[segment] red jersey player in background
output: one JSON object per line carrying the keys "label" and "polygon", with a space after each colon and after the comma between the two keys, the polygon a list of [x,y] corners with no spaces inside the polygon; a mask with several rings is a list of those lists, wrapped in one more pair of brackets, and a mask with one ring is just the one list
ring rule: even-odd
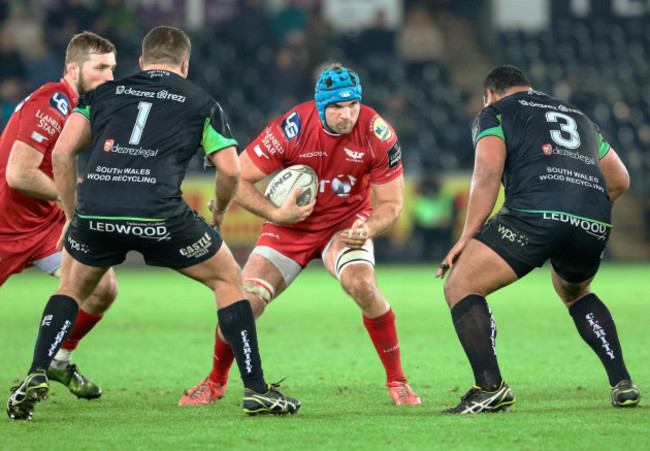
{"label": "red jersey player in background", "polygon": [[[393,311],[378,287],[375,276],[373,238],[385,232],[396,223],[402,211],[403,177],[400,146],[393,128],[372,109],[361,104],[362,89],[357,74],[339,64],[333,64],[321,74],[316,85],[315,100],[299,105],[286,114],[270,123],[240,156],[241,181],[236,200],[242,207],[267,220],[256,245],[243,270],[244,286],[256,317],[260,316],[268,303],[287,288],[310,260],[321,258],[327,271],[340,282],[343,289],[359,306],[363,315],[363,322],[385,368],[388,388],[394,402],[399,405],[421,404],[421,400],[410,388],[403,373]],[[316,171],[320,183],[316,200],[302,207],[295,205],[299,189],[280,207],[275,207],[254,185],[280,167],[284,168],[297,164],[306,164]],[[229,370],[233,360],[232,350],[217,327],[212,370],[208,377],[180,398],[179,405],[209,404],[224,396]],[[371,189],[375,197],[374,209],[370,202]]]}
{"label": "red jersey player in background", "polygon": [[[46,83],[17,106],[0,138],[0,287],[13,274],[19,273],[27,267],[36,266],[48,274],[58,277],[61,264],[61,252],[56,247],[66,220],[64,213],[57,205],[59,197],[53,178],[51,154],[67,119],[78,102],[78,98],[106,81],[113,79],[113,71],[116,65],[116,49],[111,42],[93,33],[85,32],[73,36],[67,48],[63,76],[59,83]],[[70,358],[80,339],[92,329],[117,296],[118,287],[114,272],[110,270],[79,310],[74,329],[59,351],[47,372],[48,378],[66,385],[71,393],[80,398],[92,399],[101,396],[101,389],[81,375],[75,365],[70,365]]]}

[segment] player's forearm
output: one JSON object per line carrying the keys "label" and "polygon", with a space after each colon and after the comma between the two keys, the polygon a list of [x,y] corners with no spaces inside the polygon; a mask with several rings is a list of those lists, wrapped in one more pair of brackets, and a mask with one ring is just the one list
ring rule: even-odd
{"label": "player's forearm", "polygon": [[54,153],[52,158],[54,177],[54,182],[61,199],[62,206],[67,218],[71,219],[74,215],[76,204],[77,165],[77,161],[76,156],[69,154]]}
{"label": "player's forearm", "polygon": [[492,174],[485,174],[475,173],[471,183],[470,193],[464,228],[462,233],[461,238],[467,240],[473,237],[485,223],[493,209],[497,199],[500,187],[500,178]]}
{"label": "player's forearm", "polygon": [[58,197],[58,192],[56,187],[54,181],[38,168],[30,168],[19,171],[7,171],[7,184],[12,188],[26,195],[40,199],[49,200],[56,200]]}
{"label": "player's forearm", "polygon": [[240,178],[239,180],[239,175],[226,174],[218,171],[216,176],[215,189],[215,209],[218,211],[226,211],[235,197],[238,189]]}
{"label": "player's forearm", "polygon": [[265,219],[273,222],[273,211],[277,210],[277,207],[264,196],[252,183],[242,180],[239,186],[235,200],[238,204],[248,211]]}
{"label": "player's forearm", "polygon": [[370,237],[374,237],[382,235],[397,223],[402,211],[403,205],[401,200],[394,200],[377,203],[373,208],[373,211],[366,222],[370,232]]}

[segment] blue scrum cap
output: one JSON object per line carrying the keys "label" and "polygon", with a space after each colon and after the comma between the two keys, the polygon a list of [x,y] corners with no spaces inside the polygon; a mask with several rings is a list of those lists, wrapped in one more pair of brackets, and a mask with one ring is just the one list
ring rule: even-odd
{"label": "blue scrum cap", "polygon": [[335,69],[328,69],[322,72],[316,84],[315,91],[315,99],[318,112],[323,123],[326,124],[325,114],[325,110],[327,106],[333,103],[342,102],[357,99],[361,102],[362,94],[362,88],[357,74],[346,68],[339,68]]}

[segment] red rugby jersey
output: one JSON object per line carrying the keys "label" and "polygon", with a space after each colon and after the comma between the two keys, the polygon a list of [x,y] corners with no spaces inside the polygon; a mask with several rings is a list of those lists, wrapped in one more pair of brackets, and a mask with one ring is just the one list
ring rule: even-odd
{"label": "red rugby jersey", "polygon": [[67,82],[62,79],[57,83],[47,83],[31,94],[17,106],[0,138],[0,235],[18,235],[35,232],[48,227],[51,223],[64,214],[58,207],[55,201],[42,200],[21,193],[9,187],[6,180],[6,167],[13,144],[17,140],[33,147],[44,154],[40,169],[51,178],[53,178],[51,154],[55,144],[67,119],[78,101],[78,97]]}
{"label": "red rugby jersey", "polygon": [[321,230],[331,227],[347,217],[370,207],[370,184],[381,184],[391,181],[402,174],[401,149],[395,133],[391,126],[370,107],[361,104],[359,119],[349,135],[335,135],[324,131],[314,100],[299,105],[286,114],[270,123],[267,127],[246,149],[250,158],[264,174],[271,174],[274,170],[300,164],[308,165],[317,172],[319,183],[316,206],[312,214],[303,222],[285,226],[291,228],[309,230]]}

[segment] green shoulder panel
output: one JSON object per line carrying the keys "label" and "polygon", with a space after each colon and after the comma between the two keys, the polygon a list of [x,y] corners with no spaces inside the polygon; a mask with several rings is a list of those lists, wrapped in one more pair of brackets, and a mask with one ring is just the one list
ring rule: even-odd
{"label": "green shoulder panel", "polygon": [[237,146],[237,142],[233,139],[227,138],[215,131],[215,129],[211,126],[209,117],[205,119],[203,134],[201,144],[205,151],[206,155],[208,155],[230,146]]}
{"label": "green shoulder panel", "polygon": [[73,112],[76,112],[83,115],[84,116],[89,120],[90,120],[90,105],[87,106],[83,108],[78,107],[74,108]]}

